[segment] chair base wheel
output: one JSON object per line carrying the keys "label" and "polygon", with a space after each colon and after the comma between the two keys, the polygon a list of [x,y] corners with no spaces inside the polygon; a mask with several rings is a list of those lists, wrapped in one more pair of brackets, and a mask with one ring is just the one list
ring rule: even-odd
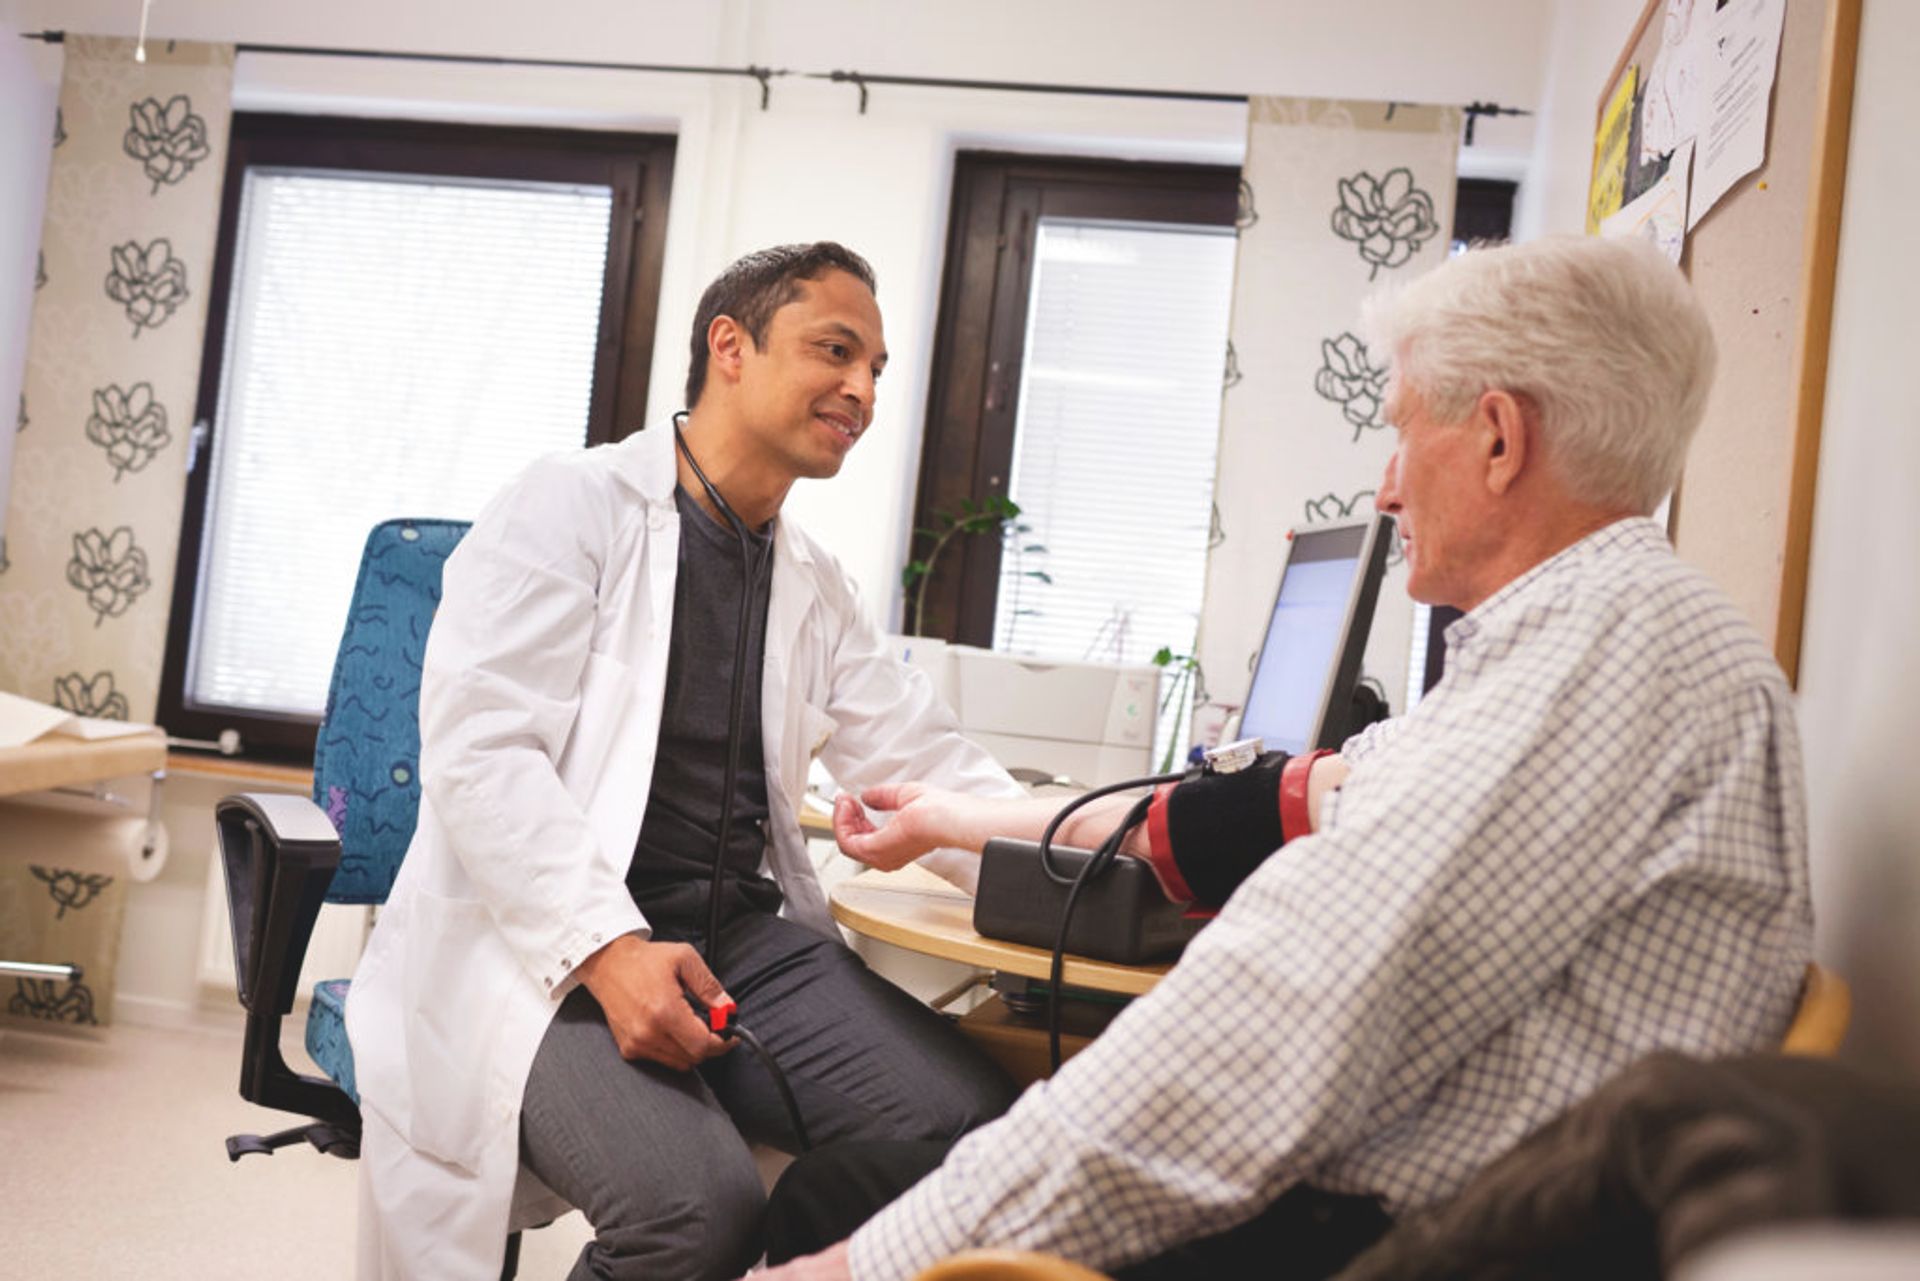
{"label": "chair base wheel", "polygon": [[266,1135],[239,1135],[227,1137],[225,1144],[230,1161],[237,1162],[245,1155],[260,1154],[271,1155],[275,1150],[304,1141],[320,1152],[344,1159],[356,1159],[359,1154],[359,1135],[357,1130],[322,1122],[318,1122]]}

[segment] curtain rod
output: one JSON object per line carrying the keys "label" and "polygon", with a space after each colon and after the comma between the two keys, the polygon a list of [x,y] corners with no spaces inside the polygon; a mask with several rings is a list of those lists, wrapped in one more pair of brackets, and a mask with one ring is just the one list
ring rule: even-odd
{"label": "curtain rod", "polygon": [[[420,61],[447,64],[598,70],[746,77],[759,81],[762,111],[769,109],[772,78],[795,76],[851,84],[859,90],[859,113],[867,113],[870,86],[877,85],[1227,103],[1249,102],[1247,94],[1148,89],[1136,87],[1044,83],[867,74],[856,71],[802,72],[751,65],[736,67],[549,59],[508,56],[413,52],[236,42],[235,53]],[[1482,116],[1527,116],[1531,111],[1476,100],[1461,108],[1466,116],[1465,143],[1472,146],[1475,121]],[[22,32],[22,37],[54,44],[64,43],[65,31]],[[1397,104],[1388,103],[1389,117]]]}

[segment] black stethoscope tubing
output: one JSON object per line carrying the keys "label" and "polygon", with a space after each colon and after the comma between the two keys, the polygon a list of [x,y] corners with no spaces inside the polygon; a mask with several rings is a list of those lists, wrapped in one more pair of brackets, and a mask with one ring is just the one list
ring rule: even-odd
{"label": "black stethoscope tubing", "polygon": [[720,941],[719,934],[721,892],[726,856],[729,846],[742,741],[747,653],[753,601],[771,566],[774,552],[770,543],[764,555],[755,556],[748,528],[701,468],[683,437],[682,424],[688,414],[683,410],[673,416],[674,439],[681,456],[685,458],[713,506],[723,514],[736,536],[742,560],[743,586],[736,637],[729,707],[729,725],[721,810],[710,884],[707,926],[703,947],[708,968],[717,970]]}

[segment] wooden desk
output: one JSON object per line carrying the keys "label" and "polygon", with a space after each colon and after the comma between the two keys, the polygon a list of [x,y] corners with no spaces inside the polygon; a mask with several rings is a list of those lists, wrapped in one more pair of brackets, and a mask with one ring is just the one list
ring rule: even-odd
{"label": "wooden desk", "polygon": [[167,758],[167,767],[170,774],[231,780],[235,791],[245,791],[252,785],[266,784],[275,788],[301,793],[310,793],[312,789],[312,771],[310,766],[298,766],[194,752],[170,752]]}
{"label": "wooden desk", "polygon": [[[166,763],[166,738],[159,730],[106,739],[88,740],[53,733],[19,746],[0,748],[0,797],[65,788],[84,787],[124,776],[162,772]],[[78,977],[79,967],[62,960],[52,965],[0,960],[0,971],[19,976],[70,981]],[[152,842],[142,856],[154,856]],[[108,940],[109,956],[118,943]]]}
{"label": "wooden desk", "polygon": [[90,784],[127,775],[164,770],[167,762],[166,739],[159,730],[93,741],[62,735],[48,735],[21,746],[0,748],[0,796]]}
{"label": "wooden desk", "polygon": [[[972,898],[924,869],[912,865],[893,873],[865,871],[838,885],[829,896],[831,910],[838,923],[864,936],[927,955],[977,966],[981,969],[1044,981],[1050,977],[1051,954],[1046,950],[980,936],[972,927]],[[1015,1012],[996,995],[961,1018],[958,1026],[1022,1086],[1049,1074],[1050,1062],[1044,1018]],[[1129,997],[1148,993],[1171,965],[1131,966],[1068,955],[1063,968],[1063,983],[1070,987]],[[1062,1060],[1084,1048],[1119,1008],[1070,1001],[1062,1010]]]}

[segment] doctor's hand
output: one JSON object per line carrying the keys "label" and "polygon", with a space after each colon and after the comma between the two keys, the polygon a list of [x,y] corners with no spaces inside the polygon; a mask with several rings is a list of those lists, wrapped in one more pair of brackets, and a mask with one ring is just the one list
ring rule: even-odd
{"label": "doctor's hand", "polygon": [[731,1043],[713,1034],[685,999],[690,994],[706,1007],[728,998],[722,986],[690,945],[643,940],[631,934],[616,938],[582,962],[577,973],[602,1008],[621,1056],[628,1061],[649,1060],[684,1072],[730,1048]]}
{"label": "doctor's hand", "polygon": [[[915,782],[880,785],[865,790],[858,801],[844,793],[835,799],[832,827],[840,849],[851,858],[882,870],[895,870],[939,847],[965,847],[963,812],[970,798]],[[892,811],[893,817],[884,827],[876,826],[860,803],[877,811]]]}

